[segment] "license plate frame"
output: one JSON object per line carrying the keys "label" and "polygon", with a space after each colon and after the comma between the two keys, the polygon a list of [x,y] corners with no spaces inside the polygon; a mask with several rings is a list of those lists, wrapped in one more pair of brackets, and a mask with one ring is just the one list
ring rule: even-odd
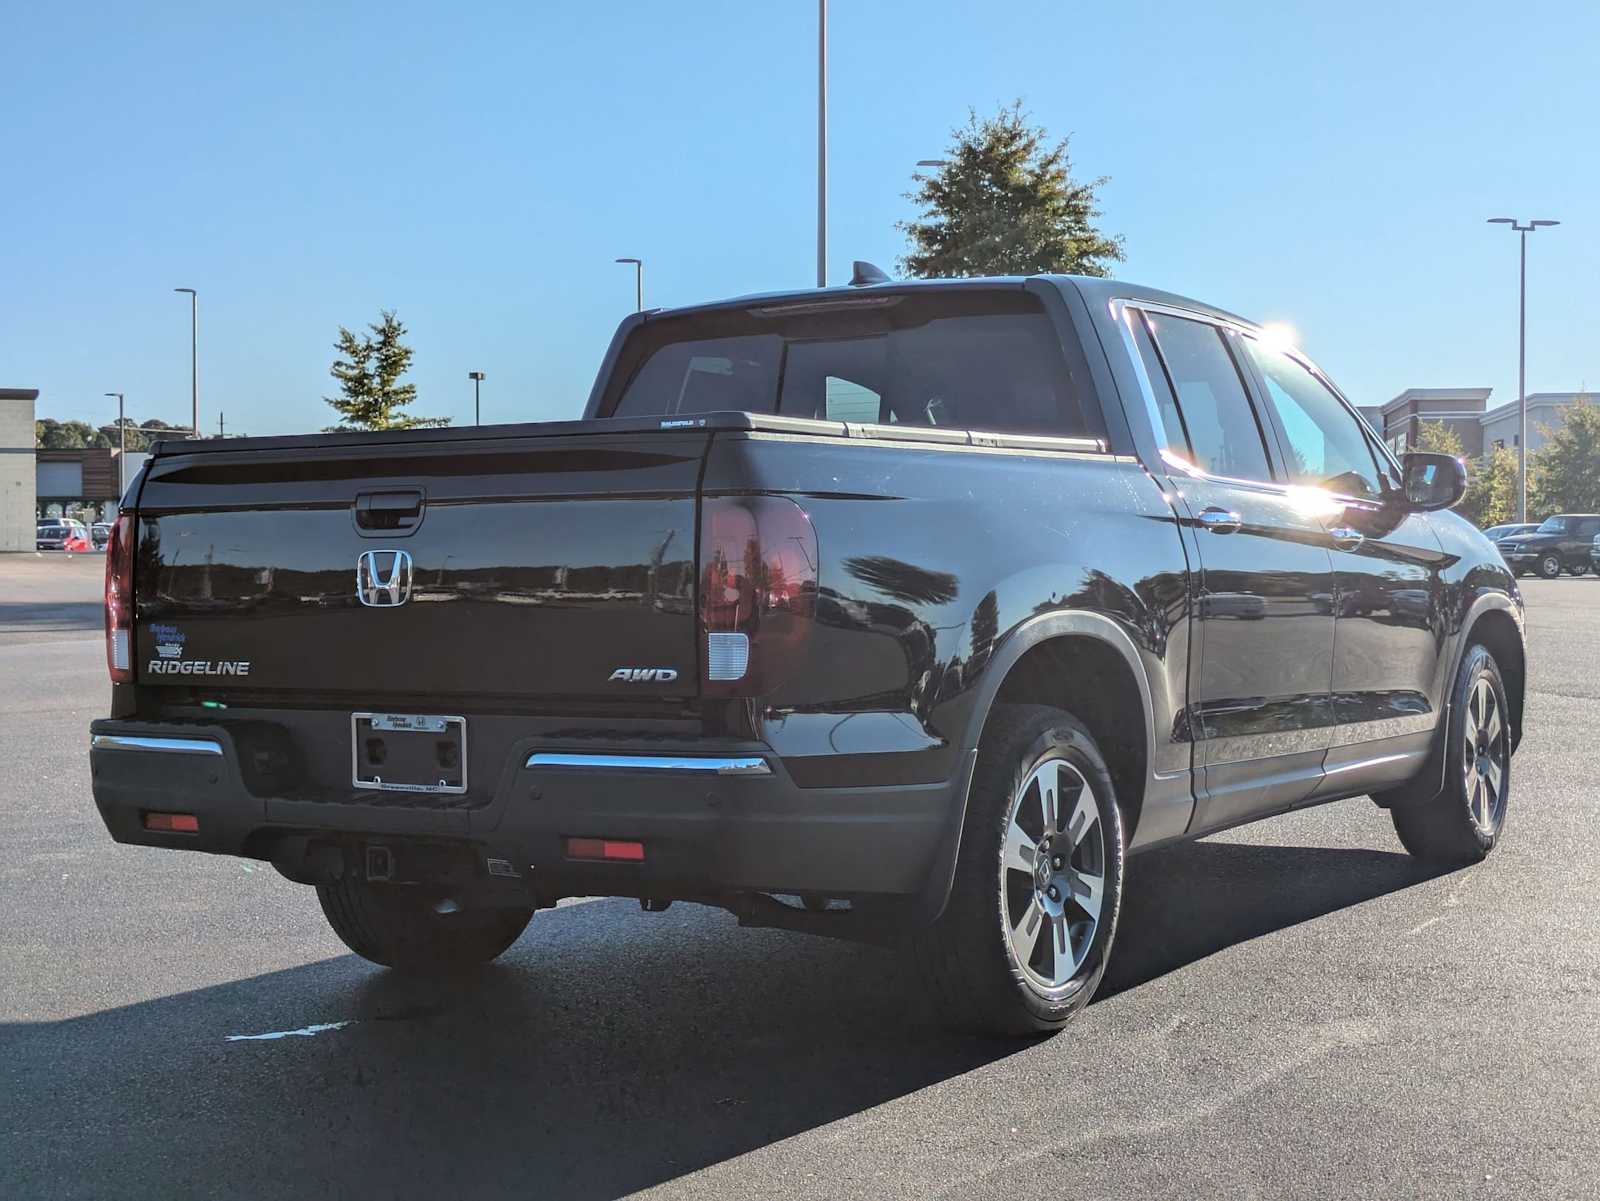
{"label": "license plate frame", "polygon": [[[351,755],[352,787],[358,790],[396,792],[430,795],[460,795],[466,793],[468,785],[468,746],[466,717],[457,715],[413,714],[385,712],[352,712],[351,717]],[[370,747],[364,747],[364,741],[375,738],[382,742],[386,758],[390,741],[401,751],[398,778],[385,779],[372,762]],[[405,769],[426,756],[424,741],[432,742],[436,760],[438,743],[445,742],[454,747],[456,764],[453,768],[435,763],[425,772]],[[418,777],[442,772],[430,783]],[[364,757],[369,774],[364,774]]]}

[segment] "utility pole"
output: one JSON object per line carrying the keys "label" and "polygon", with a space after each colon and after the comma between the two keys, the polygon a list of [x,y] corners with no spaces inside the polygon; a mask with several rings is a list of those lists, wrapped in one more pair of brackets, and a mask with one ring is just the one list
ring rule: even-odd
{"label": "utility pole", "polygon": [[483,371],[471,371],[468,376],[474,383],[475,425],[481,425],[481,401],[480,391],[481,383],[486,377]]}
{"label": "utility pole", "polygon": [[220,440],[225,437],[225,414],[219,410],[219,432],[218,436]]}
{"label": "utility pole", "polygon": [[817,201],[817,287],[826,287],[827,223],[827,18],[827,0],[819,0],[818,13],[818,124]]}

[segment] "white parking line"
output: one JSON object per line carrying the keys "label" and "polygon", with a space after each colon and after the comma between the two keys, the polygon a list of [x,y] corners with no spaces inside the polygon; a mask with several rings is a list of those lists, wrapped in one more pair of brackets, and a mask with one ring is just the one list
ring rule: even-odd
{"label": "white parking line", "polygon": [[251,1041],[274,1040],[295,1036],[310,1037],[329,1030],[337,1030],[353,1024],[353,1020],[316,1024],[298,1029],[257,1034],[237,1034],[225,1036],[227,1041]]}

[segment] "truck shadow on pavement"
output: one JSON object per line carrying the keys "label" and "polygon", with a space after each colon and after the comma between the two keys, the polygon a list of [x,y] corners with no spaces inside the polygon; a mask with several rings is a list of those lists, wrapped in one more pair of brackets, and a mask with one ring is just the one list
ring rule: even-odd
{"label": "truck shadow on pavement", "polygon": [[[641,914],[633,903],[606,899],[539,913],[524,938],[498,965],[452,985],[412,981],[347,956],[58,1022],[0,1025],[0,1192],[13,1196],[277,1196],[610,1198],[687,1174],[1018,1054],[1071,1055],[1072,1031],[1050,1044],[1005,1043],[947,1035],[924,1016],[908,1017],[908,989],[896,958],[874,950],[767,931],[738,931],[728,915],[682,904],[661,915]],[[1403,856],[1381,852],[1203,843],[1134,859],[1118,957],[1102,1002],[1233,945],[1426,880]],[[227,1036],[301,1030],[321,1023],[349,1023],[311,1034],[231,1042]]]}

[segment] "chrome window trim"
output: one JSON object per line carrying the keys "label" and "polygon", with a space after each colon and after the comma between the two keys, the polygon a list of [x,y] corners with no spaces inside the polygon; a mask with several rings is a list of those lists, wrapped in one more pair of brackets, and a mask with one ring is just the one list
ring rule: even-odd
{"label": "chrome window trim", "polygon": [[[1149,376],[1126,316],[1129,309],[1145,313],[1158,313],[1198,322],[1260,342],[1260,330],[1242,322],[1195,310],[1136,297],[1116,297],[1110,303],[1111,316],[1120,330],[1125,350],[1133,364],[1149,421],[1160,451],[1163,464],[1184,476],[1232,486],[1241,486],[1287,496],[1294,489],[1312,487],[1276,481],[1249,480],[1212,474],[1200,468],[1171,446]],[[1375,448],[1380,448],[1396,478],[1404,478],[1390,450],[1351,403],[1324,372],[1302,352],[1292,347],[1276,348],[1311,373],[1334,397],[1371,437]],[[1374,506],[1374,499],[1327,492],[1331,499],[1359,506]]]}
{"label": "chrome window trim", "polygon": [[91,750],[125,750],[222,756],[224,752],[220,743],[214,739],[102,734],[94,734],[91,739]]}
{"label": "chrome window trim", "polygon": [[707,773],[726,776],[769,776],[773,772],[765,759],[758,756],[712,757],[681,755],[587,754],[550,752],[534,752],[524,762],[527,769],[550,767],[605,770]]}

